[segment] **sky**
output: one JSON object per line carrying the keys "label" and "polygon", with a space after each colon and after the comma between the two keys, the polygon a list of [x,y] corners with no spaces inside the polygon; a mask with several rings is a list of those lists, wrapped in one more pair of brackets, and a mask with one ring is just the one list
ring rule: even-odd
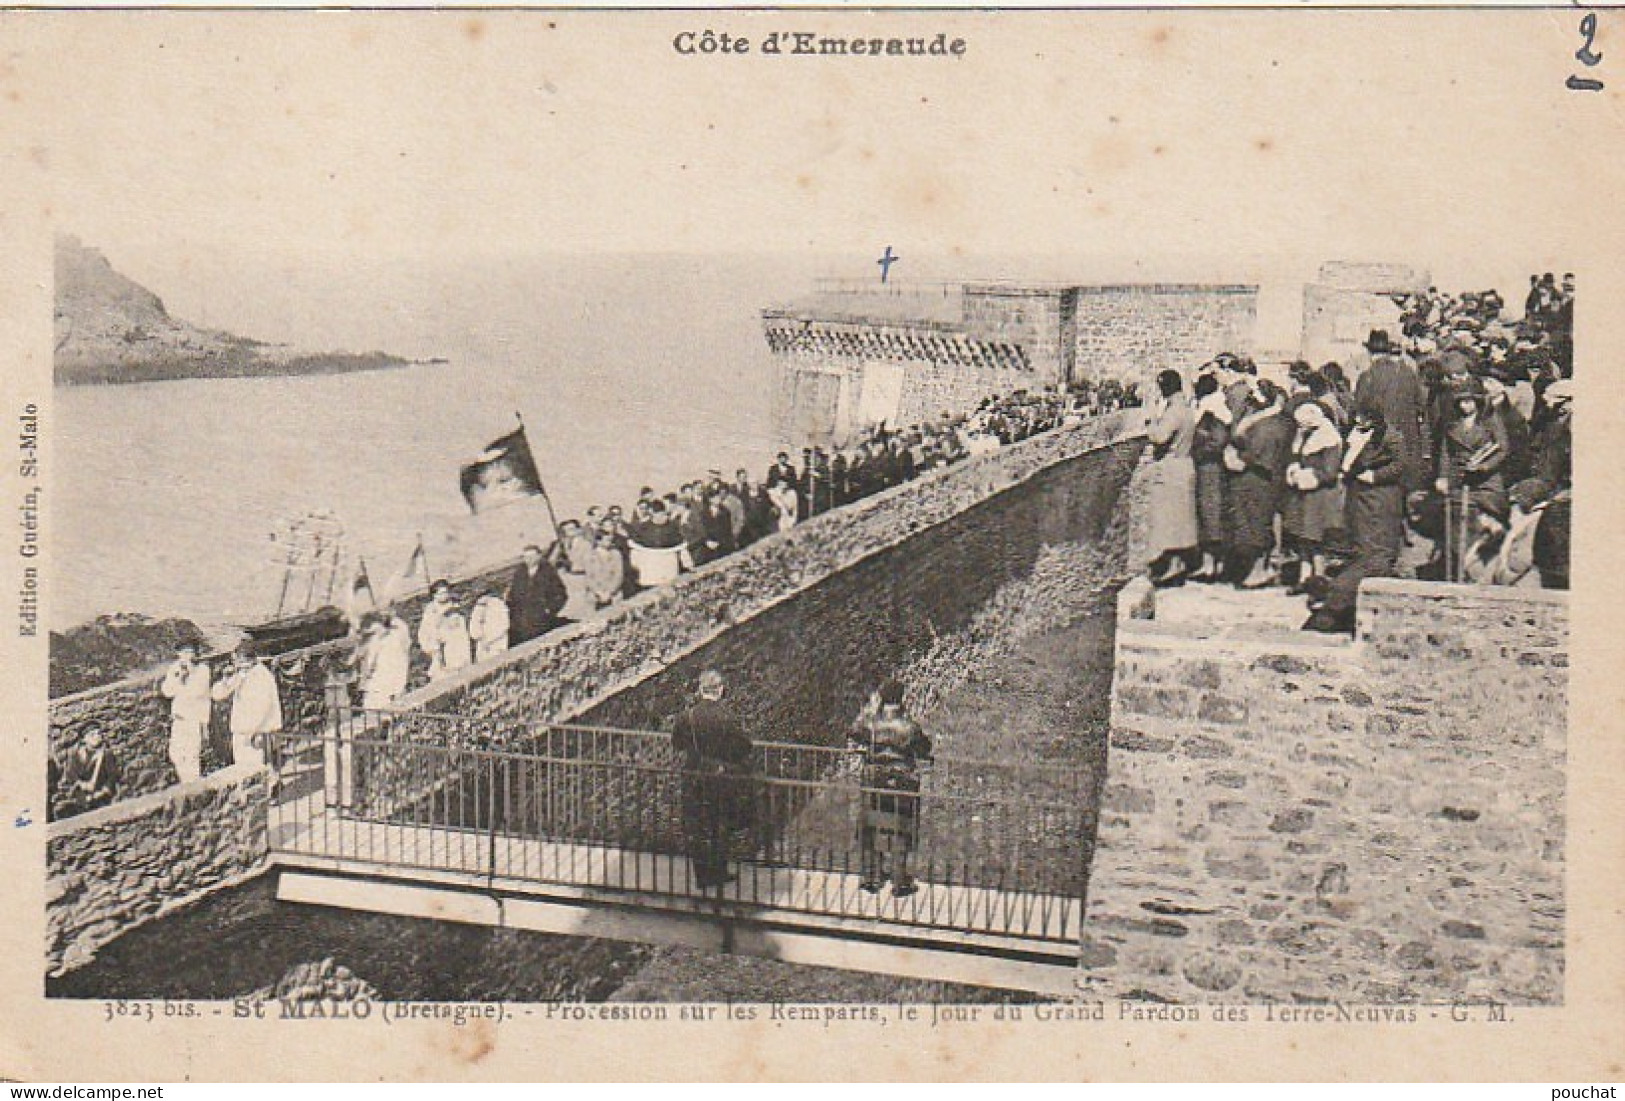
{"label": "sky", "polygon": [[[191,320],[294,343],[362,340],[381,329],[376,318],[346,327],[345,306],[424,274],[526,269],[547,256],[766,254],[812,271],[865,274],[887,244],[905,257],[899,276],[1026,277],[1031,271],[980,259],[1017,256],[1073,279],[1261,281],[1260,344],[1283,347],[1296,335],[1303,283],[1325,259],[1396,261],[1425,267],[1443,288],[1497,287],[1517,302],[1528,271],[1594,269],[1625,253],[1625,221],[1606,216],[1625,183],[1617,141],[1625,80],[1587,99],[1564,89],[1574,52],[1573,22],[1560,12],[1108,12],[1083,15],[835,12],[553,13],[104,13],[91,17],[9,16],[0,91],[9,105],[0,187],[24,196],[9,220],[77,234]],[[856,58],[682,57],[671,46],[677,32],[707,27],[759,40],[772,31],[963,36],[963,59],[884,62]]]}

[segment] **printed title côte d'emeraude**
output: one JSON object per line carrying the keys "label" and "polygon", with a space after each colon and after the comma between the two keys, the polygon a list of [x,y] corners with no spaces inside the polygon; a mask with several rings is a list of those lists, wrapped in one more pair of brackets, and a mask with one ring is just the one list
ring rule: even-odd
{"label": "printed title c\u00f4te d'emeraude", "polygon": [[854,37],[822,35],[815,32],[772,32],[756,42],[745,36],[705,29],[701,31],[688,30],[675,35],[672,44],[674,51],[684,56],[741,55],[790,56],[832,56],[961,58],[966,52],[968,43],[962,38],[949,38],[946,33],[924,36],[892,37]]}

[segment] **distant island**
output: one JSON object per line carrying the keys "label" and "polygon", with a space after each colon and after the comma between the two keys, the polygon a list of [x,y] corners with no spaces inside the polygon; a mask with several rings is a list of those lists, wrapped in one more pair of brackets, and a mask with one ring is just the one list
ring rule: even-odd
{"label": "distant island", "polygon": [[69,235],[57,238],[55,254],[55,332],[54,381],[56,385],[115,384],[199,378],[264,377],[339,373],[402,367],[420,362],[378,351],[313,353],[200,327],[171,316],[158,296],[115,270],[104,255]]}

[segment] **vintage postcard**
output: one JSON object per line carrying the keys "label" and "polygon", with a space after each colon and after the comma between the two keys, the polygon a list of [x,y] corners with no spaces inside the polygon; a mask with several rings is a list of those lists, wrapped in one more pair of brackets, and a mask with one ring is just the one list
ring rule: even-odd
{"label": "vintage postcard", "polygon": [[1617,504],[1625,124],[1625,15],[1572,5],[1516,10],[11,11],[0,15],[0,412],[6,426],[0,858],[7,951],[0,955],[0,1076],[31,1081],[847,1078],[1619,1080],[1625,1001]]}

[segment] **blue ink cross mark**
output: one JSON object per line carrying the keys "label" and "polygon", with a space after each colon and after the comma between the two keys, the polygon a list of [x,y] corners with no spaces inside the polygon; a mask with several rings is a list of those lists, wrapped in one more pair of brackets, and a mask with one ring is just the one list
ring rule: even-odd
{"label": "blue ink cross mark", "polygon": [[32,820],[30,816],[30,812],[28,808],[24,808],[22,812],[18,814],[14,820],[14,828],[19,829],[26,828],[32,824]]}
{"label": "blue ink cross mark", "polygon": [[882,268],[881,282],[885,284],[888,280],[890,266],[895,263],[900,261],[901,257],[893,255],[892,247],[888,244],[882,257],[875,262]]}

